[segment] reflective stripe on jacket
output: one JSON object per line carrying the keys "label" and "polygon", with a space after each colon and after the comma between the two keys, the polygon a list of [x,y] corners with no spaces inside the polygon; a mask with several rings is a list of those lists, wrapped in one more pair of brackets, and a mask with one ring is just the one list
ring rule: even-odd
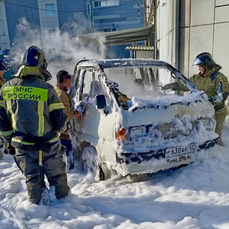
{"label": "reflective stripe on jacket", "polygon": [[[15,78],[5,83],[2,88],[0,95],[0,132],[9,143],[13,136],[12,140],[19,143],[27,145],[35,144],[34,139],[44,140],[53,141],[58,140],[58,132],[62,132],[65,128],[67,120],[66,112],[63,105],[58,98],[53,86],[43,80],[36,75],[30,75],[27,77],[19,78]],[[24,136],[25,139],[30,139],[30,137],[34,137],[32,142],[23,141],[22,138],[17,137],[17,135]],[[26,72],[30,72],[28,68]]]}

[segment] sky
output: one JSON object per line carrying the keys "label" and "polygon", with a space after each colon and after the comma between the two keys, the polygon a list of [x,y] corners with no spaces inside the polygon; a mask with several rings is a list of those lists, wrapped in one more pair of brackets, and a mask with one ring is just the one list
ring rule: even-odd
{"label": "sky", "polygon": [[152,177],[145,175],[123,177],[116,175],[105,181],[97,181],[92,173],[81,172],[78,165],[73,171],[68,173],[68,183],[71,189],[71,193],[64,199],[57,200],[51,189],[50,194],[52,201],[49,206],[44,206],[32,204],[28,199],[27,190],[24,177],[15,164],[12,155],[4,155],[4,158],[0,162],[0,229],[25,229],[23,228],[56,229],[109,229],[113,228],[124,229],[172,229],[189,229],[206,228],[211,229],[215,228],[225,229],[229,228],[229,144],[229,120],[227,117],[223,134],[223,142],[225,146],[217,146],[207,151],[204,158],[194,162],[185,167],[161,171],[152,175]]}

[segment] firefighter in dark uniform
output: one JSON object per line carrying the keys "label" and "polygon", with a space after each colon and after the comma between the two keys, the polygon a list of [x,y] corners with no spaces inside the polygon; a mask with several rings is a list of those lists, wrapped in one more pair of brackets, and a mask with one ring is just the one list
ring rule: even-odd
{"label": "firefighter in dark uniform", "polygon": [[59,133],[65,129],[67,118],[66,112],[55,91],[53,86],[46,82],[52,76],[46,71],[47,65],[44,52],[36,46],[31,46],[23,55],[21,65],[14,78],[3,85],[0,95],[0,133],[9,144],[11,153],[15,150],[14,158],[18,166],[25,176],[30,202],[37,204],[48,204],[50,199],[44,198],[44,193],[48,194],[44,178],[45,174],[50,185],[55,187],[55,194],[57,199],[67,196],[69,192],[69,187],[67,183],[66,165],[62,159],[64,153],[59,140]]}
{"label": "firefighter in dark uniform", "polygon": [[[0,89],[1,89],[3,85],[5,80],[4,77],[4,72],[8,70],[8,67],[6,63],[2,60],[0,60]],[[0,135],[0,161],[3,158],[4,148],[5,143],[3,138]],[[5,150],[6,152],[6,149]]]}

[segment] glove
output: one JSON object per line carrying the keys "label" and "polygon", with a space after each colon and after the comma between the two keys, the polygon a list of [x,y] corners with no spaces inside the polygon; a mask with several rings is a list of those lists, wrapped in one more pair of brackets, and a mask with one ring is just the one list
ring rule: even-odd
{"label": "glove", "polygon": [[14,156],[16,153],[15,148],[11,145],[9,145],[7,149],[8,149],[8,152],[9,154]]}
{"label": "glove", "polygon": [[222,102],[223,100],[223,94],[222,93],[218,93],[216,96],[215,100],[213,101],[216,102]]}
{"label": "glove", "polygon": [[169,90],[167,89],[175,90],[179,90],[179,86],[177,82],[173,82],[175,83],[166,84],[166,85],[162,87],[162,90]]}
{"label": "glove", "polygon": [[86,104],[85,102],[81,102],[79,105],[78,104],[75,110],[77,119],[79,117],[82,117],[85,112]]}
{"label": "glove", "polygon": [[222,102],[224,98],[223,94],[222,93],[218,93],[217,95],[209,97],[208,100],[214,105],[215,102]]}

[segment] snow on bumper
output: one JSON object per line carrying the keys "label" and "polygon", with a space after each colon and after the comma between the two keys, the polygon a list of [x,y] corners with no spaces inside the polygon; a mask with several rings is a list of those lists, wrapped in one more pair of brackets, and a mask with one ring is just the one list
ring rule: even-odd
{"label": "snow on bumper", "polygon": [[199,159],[204,152],[218,144],[219,137],[213,139],[205,141],[204,143],[200,144],[196,142],[191,142],[185,146],[168,148],[160,149],[154,151],[137,153],[129,152],[125,152],[121,153],[121,158],[116,154],[116,160],[119,165],[118,166],[119,173],[123,175],[131,174],[135,174],[152,173],[162,170],[180,166],[181,165],[188,164]]}

